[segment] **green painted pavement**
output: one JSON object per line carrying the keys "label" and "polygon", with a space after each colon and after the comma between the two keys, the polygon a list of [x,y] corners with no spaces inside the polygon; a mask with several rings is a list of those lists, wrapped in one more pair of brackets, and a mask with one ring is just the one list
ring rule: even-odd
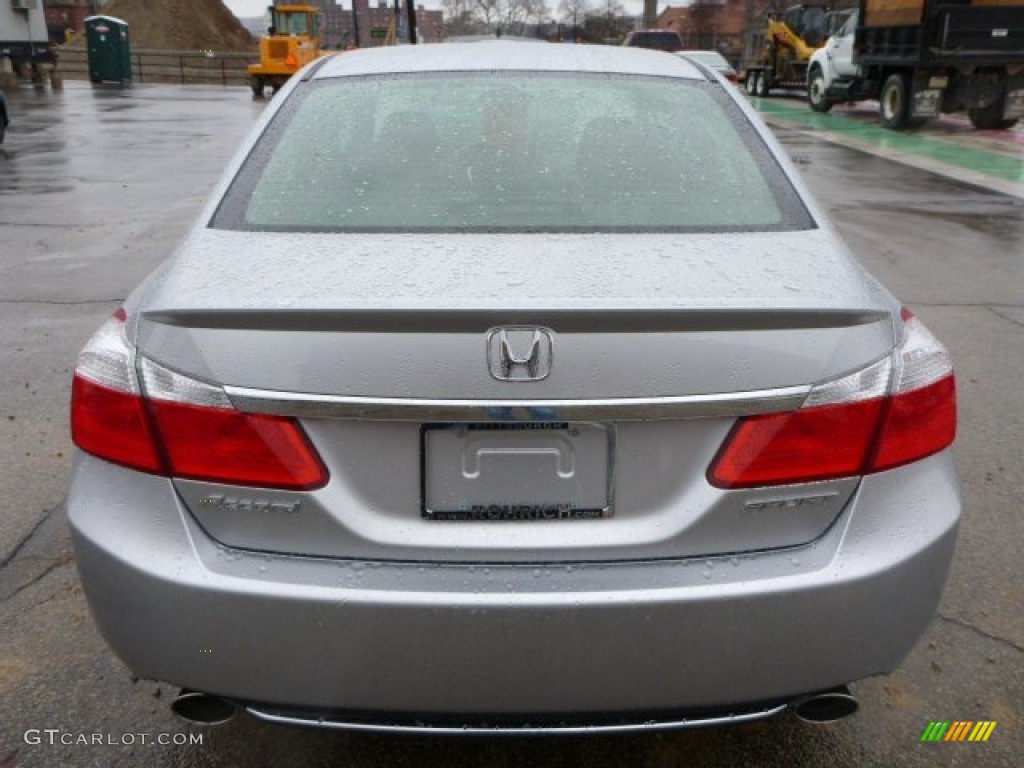
{"label": "green painted pavement", "polygon": [[918,134],[907,134],[897,132],[837,114],[822,114],[813,112],[805,106],[801,108],[762,99],[754,99],[753,103],[756,109],[767,116],[776,116],[804,128],[835,133],[879,147],[909,154],[1017,183],[1024,183],[1024,157],[1014,157],[980,149],[960,146]]}

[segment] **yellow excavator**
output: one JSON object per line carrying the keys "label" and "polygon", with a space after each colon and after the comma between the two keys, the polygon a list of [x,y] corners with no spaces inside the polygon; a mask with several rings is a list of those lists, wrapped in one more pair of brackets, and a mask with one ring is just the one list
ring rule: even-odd
{"label": "yellow excavator", "polygon": [[811,55],[824,45],[829,36],[843,24],[852,11],[831,11],[828,6],[806,4],[793,7],[780,14],[769,14],[766,27],[748,36],[746,51],[745,83],[747,92],[755,96],[767,96],[773,88],[805,89],[807,69]]}
{"label": "yellow excavator", "polygon": [[311,61],[328,53],[321,48],[322,42],[320,31],[320,8],[312,5],[275,5],[270,7],[271,25],[267,35],[260,40],[260,63],[248,66],[253,95],[261,99],[268,84],[274,92],[279,88],[297,71]]}

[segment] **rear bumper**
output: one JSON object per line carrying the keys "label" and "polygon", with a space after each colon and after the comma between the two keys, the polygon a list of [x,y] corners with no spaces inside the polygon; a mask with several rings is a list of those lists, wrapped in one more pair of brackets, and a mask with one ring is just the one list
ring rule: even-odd
{"label": "rear bumper", "polygon": [[745,724],[780,715],[788,708],[788,704],[771,703],[737,711],[668,713],[660,712],[637,712],[596,715],[590,712],[581,716],[558,714],[548,715],[532,713],[518,716],[480,714],[450,714],[439,720],[430,713],[417,713],[410,715],[373,713],[362,716],[348,712],[336,714],[319,710],[282,710],[260,705],[246,705],[246,711],[255,718],[276,724],[381,734],[518,736],[531,735],[579,735],[639,733]]}
{"label": "rear bumper", "polygon": [[215,546],[180,505],[168,480],[127,471],[87,456],[78,456],[68,506],[78,567],[94,618],[112,648],[136,674],[240,701],[287,709],[355,713],[363,720],[393,720],[567,716],[574,721],[631,713],[728,711],[749,704],[781,701],[894,669],[917,642],[935,611],[953,554],[960,505],[951,456],[947,451],[917,464],[867,478],[839,522],[813,545],[761,554],[709,559],[547,567],[375,563],[248,554]]}

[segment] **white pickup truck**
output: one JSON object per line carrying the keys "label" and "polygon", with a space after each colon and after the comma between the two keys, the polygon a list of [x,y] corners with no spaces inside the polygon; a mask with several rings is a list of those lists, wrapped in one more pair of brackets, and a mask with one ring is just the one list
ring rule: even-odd
{"label": "white pickup truck", "polygon": [[966,111],[975,129],[1005,129],[1013,126],[1024,114],[1024,0],[989,0],[938,5],[940,0],[902,0],[861,0],[860,9],[811,57],[807,72],[807,101],[813,110],[826,113],[834,104],[878,98],[881,123],[892,129],[912,128],[941,113]]}
{"label": "white pickup truck", "polygon": [[38,82],[42,82],[41,64],[55,64],[55,54],[49,42],[43,0],[0,0],[0,72],[6,73],[10,68],[17,77],[30,76]]}

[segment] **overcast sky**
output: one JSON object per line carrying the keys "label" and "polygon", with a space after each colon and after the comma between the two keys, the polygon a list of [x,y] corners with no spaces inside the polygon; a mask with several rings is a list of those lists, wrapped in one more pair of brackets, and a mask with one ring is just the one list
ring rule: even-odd
{"label": "overcast sky", "polygon": [[[258,17],[262,16],[270,2],[266,0],[224,0],[225,4],[238,16],[245,17]],[[620,0],[628,11],[635,14],[642,13],[643,0]],[[437,9],[441,7],[440,0],[416,0],[416,5],[423,5],[428,8]],[[684,5],[686,0],[674,0],[674,2],[658,2],[659,11],[668,5]],[[547,0],[548,7],[552,15],[557,14],[558,0]],[[351,8],[351,0],[345,0],[343,4],[345,8]],[[592,0],[591,4],[598,5],[597,0]],[[375,5],[377,0],[371,0],[371,5]],[[389,0],[389,5],[393,4],[393,0]]]}

